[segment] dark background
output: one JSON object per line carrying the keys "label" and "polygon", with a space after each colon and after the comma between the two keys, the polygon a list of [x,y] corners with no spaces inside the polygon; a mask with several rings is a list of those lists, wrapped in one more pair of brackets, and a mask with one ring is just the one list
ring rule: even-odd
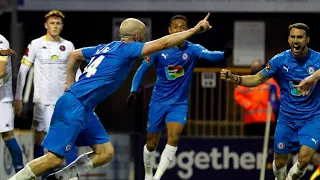
{"label": "dark background", "polygon": [[[266,22],[266,40],[265,44],[266,50],[266,61],[276,54],[288,48],[287,38],[288,36],[288,26],[293,23],[300,22],[308,24],[311,29],[311,40],[309,45],[312,49],[319,50],[320,45],[318,41],[320,29],[318,21],[320,15],[313,13],[238,13],[212,13],[210,19],[213,29],[203,34],[192,37],[190,41],[200,44],[210,50],[222,50],[225,44],[232,46],[233,42],[233,25],[235,20],[260,20]],[[190,13],[178,12],[174,13],[152,12],[118,12],[63,12],[66,17],[64,21],[65,25],[61,35],[64,38],[73,42],[76,48],[94,45],[101,43],[109,43],[112,39],[112,19],[115,17],[132,17],[139,18],[144,17],[152,19],[152,39],[154,39],[167,35],[168,22],[173,15],[180,14],[184,15],[188,18],[190,28],[194,25],[207,14],[203,13]],[[142,91],[140,95],[140,101],[135,108],[130,108],[126,107],[126,99],[129,93],[133,76],[142,61],[137,61],[128,77],[120,88],[95,109],[97,113],[108,132],[144,132],[145,117],[152,87]],[[18,17],[19,21],[22,25],[24,34],[21,40],[25,48],[30,41],[41,36],[45,35],[46,31],[44,27],[44,15],[48,12],[19,12]],[[10,13],[4,13],[0,18],[0,33],[10,40],[10,25],[11,17]],[[232,58],[227,60],[214,63],[208,63],[204,61],[199,62],[198,67],[228,67],[232,66]],[[152,68],[144,78],[143,84],[151,84],[155,82],[156,77],[155,70]],[[27,117],[27,120],[16,120],[16,126],[22,128],[29,128],[31,119]],[[30,118],[33,109],[29,107],[27,110]],[[20,61],[19,58],[15,61]]]}

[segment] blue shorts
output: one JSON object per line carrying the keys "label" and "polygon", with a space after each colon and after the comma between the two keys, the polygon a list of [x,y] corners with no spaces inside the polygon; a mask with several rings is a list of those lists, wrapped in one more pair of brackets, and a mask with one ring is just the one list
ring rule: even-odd
{"label": "blue shorts", "polygon": [[275,131],[274,142],[274,151],[279,154],[287,154],[293,152],[299,152],[300,146],[303,145],[311,148],[317,150],[319,146],[320,134],[320,116],[315,116],[309,119],[303,120],[291,120],[290,122],[283,120],[286,117],[279,115],[277,126]]}
{"label": "blue shorts", "polygon": [[186,123],[187,114],[188,110],[188,106],[184,104],[182,105],[161,105],[161,103],[151,102],[149,106],[147,132],[160,132],[166,128],[166,123],[171,122],[177,122],[182,124],[185,125]]}
{"label": "blue shorts", "polygon": [[64,95],[59,98],[57,102],[51,119],[51,123],[48,132],[43,141],[42,146],[52,152],[65,157],[66,155],[73,145],[80,146],[88,146],[100,144],[103,144],[110,141],[109,137],[103,126],[98,118],[93,111],[88,111],[76,97],[70,92],[66,92]]}

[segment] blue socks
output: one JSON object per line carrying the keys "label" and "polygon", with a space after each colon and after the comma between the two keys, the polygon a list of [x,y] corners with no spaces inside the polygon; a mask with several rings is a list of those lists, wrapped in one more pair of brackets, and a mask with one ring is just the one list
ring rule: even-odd
{"label": "blue socks", "polygon": [[34,159],[38,158],[44,155],[44,149],[41,145],[35,144],[34,145]]}
{"label": "blue socks", "polygon": [[12,157],[12,161],[14,166],[15,172],[17,172],[24,168],[23,161],[22,152],[15,138],[14,138],[12,139],[11,139],[4,141],[6,146],[7,146]]}

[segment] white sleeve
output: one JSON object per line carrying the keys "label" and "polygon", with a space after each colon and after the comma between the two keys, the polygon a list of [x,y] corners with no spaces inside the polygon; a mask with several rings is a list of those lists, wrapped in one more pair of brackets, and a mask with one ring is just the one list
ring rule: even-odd
{"label": "white sleeve", "polygon": [[[2,39],[0,39],[1,43],[0,44],[0,49],[9,49],[10,47],[10,45],[8,41],[4,38]],[[6,64],[9,58],[8,57],[8,56],[0,56],[0,62],[5,62]]]}
{"label": "white sleeve", "polygon": [[19,72],[17,78],[16,92],[15,97],[16,100],[22,100],[23,89],[24,89],[26,78],[27,75],[29,70],[30,70],[30,66],[24,65],[26,64],[21,64],[19,70]]}
{"label": "white sleeve", "polygon": [[23,89],[24,89],[26,79],[28,72],[34,61],[36,57],[36,52],[37,50],[35,41],[32,41],[28,46],[24,55],[22,58],[21,63],[19,70],[19,72],[17,78],[16,92],[15,97],[16,100],[22,100]]}
{"label": "white sleeve", "polygon": [[[0,74],[3,74],[2,78],[1,76],[0,79],[0,87],[7,82],[9,78],[9,74],[6,72],[8,71],[7,68],[7,63],[9,59],[9,57],[7,56],[0,56],[0,66],[4,66],[0,69],[4,69],[4,72],[0,72]],[[10,48],[10,45],[8,41],[4,37],[0,39],[1,43],[0,44],[0,49],[6,49]]]}
{"label": "white sleeve", "polygon": [[25,53],[23,57],[22,56],[21,64],[23,64],[30,67],[33,63],[36,57],[37,50],[36,46],[36,42],[34,41],[32,41],[28,46]]}

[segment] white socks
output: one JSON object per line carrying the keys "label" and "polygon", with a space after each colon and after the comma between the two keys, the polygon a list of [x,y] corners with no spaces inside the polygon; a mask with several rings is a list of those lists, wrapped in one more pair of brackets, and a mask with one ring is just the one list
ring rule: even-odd
{"label": "white socks", "polygon": [[289,172],[287,176],[287,180],[298,180],[306,173],[307,167],[303,169],[300,168],[300,163],[297,161],[292,167]]}
{"label": "white socks", "polygon": [[93,169],[93,165],[91,160],[88,156],[89,153],[85,153],[87,154],[83,154],[77,158],[74,162],[71,163],[66,167],[55,173],[56,178],[62,180],[68,180],[72,178],[74,178]]}
{"label": "white socks", "polygon": [[159,165],[154,177],[152,178],[155,180],[160,180],[160,179],[164,173],[167,169],[169,165],[172,161],[174,157],[177,150],[177,147],[176,147],[166,144],[165,148],[162,153]]}
{"label": "white socks", "polygon": [[37,178],[31,170],[31,167],[30,169],[29,164],[25,164],[27,165],[21,170],[13,176],[7,180],[35,180]]}
{"label": "white socks", "polygon": [[275,162],[274,160],[272,164],[274,176],[276,177],[276,180],[285,180],[287,173],[287,165],[284,166],[284,167],[277,169],[275,163]]}
{"label": "white socks", "polygon": [[153,158],[155,154],[156,151],[154,151],[150,152],[147,148],[145,144],[143,152],[144,167],[145,171],[145,180],[152,180],[153,174],[153,164],[154,166]]}

